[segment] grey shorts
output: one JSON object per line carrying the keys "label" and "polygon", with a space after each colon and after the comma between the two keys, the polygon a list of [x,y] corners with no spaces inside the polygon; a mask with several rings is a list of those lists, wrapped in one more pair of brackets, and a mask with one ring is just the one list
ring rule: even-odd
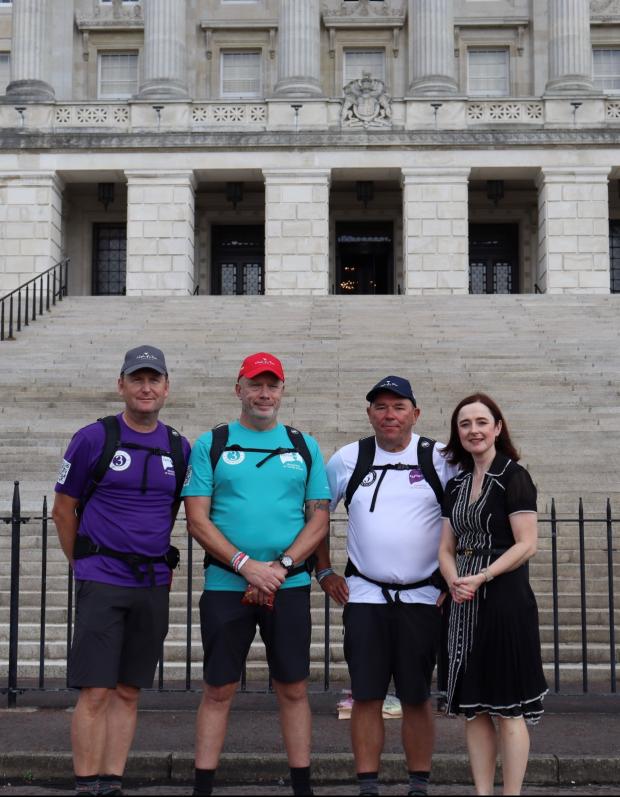
{"label": "grey shorts", "polygon": [[169,589],[168,585],[153,587],[122,587],[91,581],[78,581],[76,587],[76,616],[73,640],[68,663],[68,686],[74,688],[115,688],[119,683],[138,688],[148,688],[152,686],[156,668],[168,629]]}

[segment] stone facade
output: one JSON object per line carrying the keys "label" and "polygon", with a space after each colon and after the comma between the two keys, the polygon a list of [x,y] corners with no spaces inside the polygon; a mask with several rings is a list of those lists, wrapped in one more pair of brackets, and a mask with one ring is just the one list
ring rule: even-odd
{"label": "stone facade", "polygon": [[[172,0],[63,0],[57,3],[18,0],[0,5],[0,65],[10,65],[5,96],[0,99],[0,295],[67,256],[72,259],[70,290],[81,294],[96,290],[92,275],[104,267],[93,254],[98,233],[114,228],[126,247],[126,290],[133,295],[223,291],[218,269],[227,269],[226,289],[243,293],[248,268],[261,267],[260,289],[269,294],[326,294],[332,292],[468,293],[472,259],[488,261],[488,291],[609,292],[619,265],[610,256],[610,236],[620,215],[617,199],[620,170],[620,87],[596,70],[600,59],[620,59],[620,4],[581,0],[487,0],[484,5],[461,0],[335,0],[178,3]],[[503,250],[473,252],[469,244],[485,224],[505,242]],[[243,248],[264,226],[264,245],[244,259]],[[494,263],[511,258],[512,277],[495,280]],[[384,86],[380,96],[372,92],[343,95],[345,86]],[[98,198],[100,182],[116,186],[113,203]]]}

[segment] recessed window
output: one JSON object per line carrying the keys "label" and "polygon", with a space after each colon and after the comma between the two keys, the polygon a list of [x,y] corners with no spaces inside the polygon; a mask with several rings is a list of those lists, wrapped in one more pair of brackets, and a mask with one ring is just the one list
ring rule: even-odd
{"label": "recessed window", "polygon": [[261,96],[262,81],[261,76],[261,51],[227,51],[221,53],[221,97],[251,98]]}
{"label": "recessed window", "polygon": [[0,0],[0,5],[10,5],[12,4],[12,0]]}
{"label": "recessed window", "polygon": [[595,48],[593,51],[593,82],[595,87],[601,91],[610,92],[620,91],[620,48]]}
{"label": "recessed window", "polygon": [[5,94],[7,86],[10,80],[10,54],[7,52],[0,52],[0,95]]}
{"label": "recessed window", "polygon": [[98,99],[122,99],[131,97],[138,92],[138,52],[99,53],[98,60]]}
{"label": "recessed window", "polygon": [[371,77],[376,79],[385,80],[385,51],[382,49],[348,49],[344,51],[344,86],[351,80],[360,79],[366,73],[370,73]]}
{"label": "recessed window", "polygon": [[468,84],[467,93],[472,96],[507,96],[509,92],[509,53],[506,48],[500,49],[473,49],[468,51]]}

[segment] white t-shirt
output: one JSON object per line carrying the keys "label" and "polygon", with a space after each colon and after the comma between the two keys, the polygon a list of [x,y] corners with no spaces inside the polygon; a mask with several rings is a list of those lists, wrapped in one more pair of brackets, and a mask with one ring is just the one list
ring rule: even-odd
{"label": "white t-shirt", "polygon": [[[374,493],[383,471],[371,471],[356,490],[349,506],[347,546],[348,556],[360,572],[376,580],[391,583],[412,583],[429,577],[438,566],[438,549],[442,524],[441,509],[432,488],[423,477],[418,465],[417,450],[419,436],[413,433],[411,442],[405,450],[395,453],[384,451],[377,444],[374,465],[402,463],[415,466],[408,470],[387,470],[379,489],[374,511],[369,511]],[[332,456],[327,466],[327,474],[332,494],[331,511],[344,498],[349,480],[356,464],[359,445],[355,442],[340,449]],[[349,603],[386,603],[381,588],[357,576],[347,578],[350,594]],[[399,593],[401,602],[435,604],[439,594],[436,588],[428,586],[413,590],[404,590]],[[443,487],[457,472],[457,468],[449,464],[438,452],[445,446],[437,443],[433,453],[433,461]]]}

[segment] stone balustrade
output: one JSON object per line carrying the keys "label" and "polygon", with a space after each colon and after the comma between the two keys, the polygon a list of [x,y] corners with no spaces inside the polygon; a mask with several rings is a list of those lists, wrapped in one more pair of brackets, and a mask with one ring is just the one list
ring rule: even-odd
{"label": "stone balustrade", "polygon": [[[14,130],[27,132],[56,133],[69,130],[85,130],[101,132],[214,132],[218,130],[283,132],[300,131],[336,131],[341,127],[340,116],[341,101],[333,100],[312,100],[307,117],[302,114],[296,121],[291,112],[287,116],[281,103],[250,101],[163,102],[156,106],[149,103],[110,101],[39,103],[18,111],[10,104],[0,105],[0,130]],[[418,98],[392,101],[393,130],[439,130],[462,131],[485,127],[509,128],[515,125],[536,128],[570,128],[615,127],[620,121],[620,100],[607,98],[585,98],[577,105],[556,97],[543,98],[459,99],[444,98],[440,104]]]}

